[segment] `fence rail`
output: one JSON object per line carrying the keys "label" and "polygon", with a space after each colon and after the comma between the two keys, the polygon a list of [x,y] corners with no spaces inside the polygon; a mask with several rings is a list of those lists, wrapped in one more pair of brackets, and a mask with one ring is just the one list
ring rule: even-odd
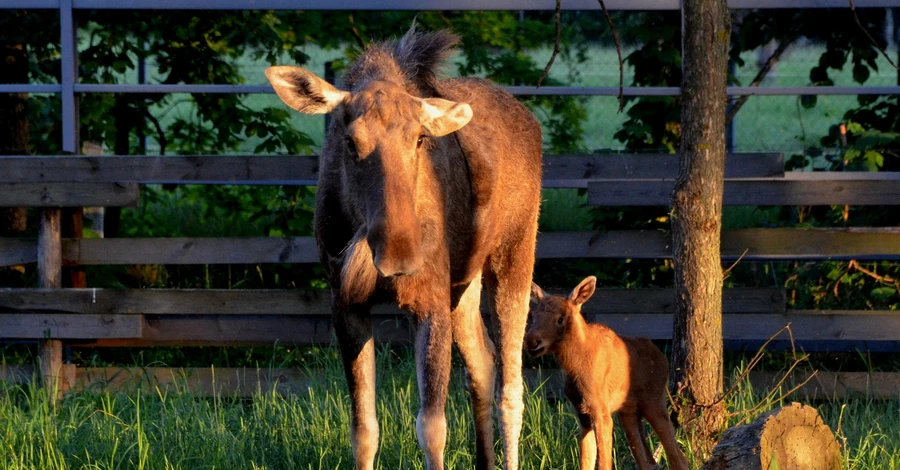
{"label": "fence rail", "polygon": [[[245,155],[223,156],[198,156],[0,156],[0,183],[116,183],[249,184],[315,185],[318,178],[318,156],[261,156]],[[600,154],[596,155],[545,155],[543,173],[545,187],[585,187],[589,179],[674,179],[677,174],[678,157],[673,154]],[[784,155],[777,153],[742,153],[727,155],[726,160],[726,178],[754,178],[784,176]],[[4,193],[0,192],[0,205],[6,204]]]}
{"label": "fence rail", "polygon": [[[64,339],[74,347],[232,346],[272,346],[327,345],[333,342],[331,317],[327,310],[319,314],[276,315],[262,314],[102,314],[18,313],[0,313],[0,339]],[[844,311],[788,310],[784,313],[723,313],[723,338],[731,349],[743,349],[748,344],[760,345],[788,324],[792,325],[793,339],[803,350],[854,351],[889,342],[892,348],[900,341],[900,315],[890,311]],[[672,339],[672,313],[599,313],[586,315],[587,320],[604,323],[621,335],[647,337],[654,340],[667,341]],[[411,344],[413,335],[408,315],[384,313],[373,318],[374,337],[378,343]]]}
{"label": "fence rail", "polygon": [[[216,238],[165,238],[62,239],[62,259],[65,266],[158,264],[201,265],[234,264],[307,264],[320,262],[313,237],[277,238],[272,237]],[[721,249],[722,260],[769,261],[810,260],[900,260],[900,227],[877,228],[765,229],[739,229],[723,231]],[[537,259],[672,259],[671,236],[663,231],[624,230],[603,232],[545,232],[538,235]],[[37,241],[33,239],[0,239],[0,267],[37,263]]]}
{"label": "fence rail", "polygon": [[[98,288],[62,289],[0,288],[0,313],[33,312],[51,312],[90,315],[133,315],[138,314],[183,315],[330,315],[331,297],[328,291],[216,289],[106,289]],[[585,305],[583,311],[587,314],[638,313],[674,313],[674,290],[662,288],[634,289],[601,288],[596,291],[592,302]],[[732,288],[723,292],[723,311],[727,313],[785,313],[786,295],[784,289],[766,288]],[[378,305],[371,312],[377,316],[396,316],[404,314],[396,306]]]}

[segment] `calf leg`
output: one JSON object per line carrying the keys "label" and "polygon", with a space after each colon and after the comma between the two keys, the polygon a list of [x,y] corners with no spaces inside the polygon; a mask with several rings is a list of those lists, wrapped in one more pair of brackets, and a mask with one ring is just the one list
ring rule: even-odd
{"label": "calf leg", "polygon": [[356,468],[360,470],[370,470],[374,468],[374,461],[378,446],[379,432],[375,404],[375,355],[371,321],[368,307],[356,305],[346,306],[335,297],[333,304],[333,322],[340,349],[351,402],[351,412],[350,435]]}
{"label": "calf leg", "polygon": [[612,459],[613,421],[609,411],[601,411],[593,414],[598,455],[599,467],[600,470],[613,470]]}
{"label": "calf leg", "polygon": [[465,363],[469,379],[469,390],[474,418],[476,441],[476,468],[480,470],[485,469],[493,469],[495,460],[494,449],[493,422],[491,417],[495,378],[495,358],[494,345],[487,333],[480,312],[481,275],[479,273],[464,290],[453,312],[453,338]]}
{"label": "calf leg", "polygon": [[427,470],[442,470],[447,429],[445,407],[448,391],[452,342],[452,327],[448,304],[446,311],[434,310],[419,319],[416,330],[415,348],[418,385],[420,397],[420,409],[417,417],[416,428],[419,444],[424,453]]}
{"label": "calf leg", "polygon": [[580,429],[579,434],[580,466],[581,470],[595,470],[597,463],[597,442],[593,423],[590,415],[582,413],[578,413],[577,418],[579,422]]}
{"label": "calf leg", "polygon": [[670,418],[664,401],[661,399],[658,405],[650,407],[645,412],[645,417],[655,432],[657,433],[665,451],[668,462],[670,468],[678,470],[688,470],[689,466],[687,460],[678,445],[675,435],[675,430]]}
{"label": "calf leg", "polygon": [[635,411],[620,411],[618,415],[627,439],[631,452],[635,459],[639,470],[651,470],[655,469],[656,464],[650,452],[643,434],[641,431],[642,425],[639,414]]}

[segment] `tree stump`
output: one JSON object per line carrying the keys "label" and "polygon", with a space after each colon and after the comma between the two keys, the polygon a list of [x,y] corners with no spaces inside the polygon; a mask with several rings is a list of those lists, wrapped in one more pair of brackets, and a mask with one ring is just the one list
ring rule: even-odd
{"label": "tree stump", "polygon": [[709,461],[703,466],[702,470],[760,469],[765,470],[785,469],[808,470],[839,470],[841,466],[841,458],[840,447],[831,430],[824,422],[815,408],[797,403],[789,405],[764,414],[750,424],[734,427],[724,432]]}

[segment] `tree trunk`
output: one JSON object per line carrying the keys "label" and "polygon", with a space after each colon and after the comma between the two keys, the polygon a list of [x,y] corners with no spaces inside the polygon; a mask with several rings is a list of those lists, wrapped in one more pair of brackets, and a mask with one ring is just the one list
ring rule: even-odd
{"label": "tree trunk", "polygon": [[[29,153],[29,128],[27,108],[27,94],[21,93],[0,94],[0,155],[25,155]],[[0,65],[0,83],[7,84],[28,83],[28,67],[27,56],[24,46],[20,44],[0,44]],[[27,208],[0,208],[0,236],[15,236],[26,230],[27,224]]]}
{"label": "tree trunk", "polygon": [[796,403],[764,414],[752,423],[726,430],[722,435],[721,440],[714,450],[711,459],[703,466],[702,470],[749,470],[796,469],[839,470],[841,466],[841,458],[840,447],[831,430],[825,423],[814,408]]}
{"label": "tree trunk", "polygon": [[683,0],[683,25],[682,140],[680,145],[679,172],[673,196],[672,219],[676,301],[671,368],[671,384],[678,420],[701,459],[708,457],[724,424],[725,408],[720,398],[723,392],[722,293],[722,272],[720,248],[722,200],[724,186],[726,85],[728,50],[731,27],[730,12],[725,0]]}

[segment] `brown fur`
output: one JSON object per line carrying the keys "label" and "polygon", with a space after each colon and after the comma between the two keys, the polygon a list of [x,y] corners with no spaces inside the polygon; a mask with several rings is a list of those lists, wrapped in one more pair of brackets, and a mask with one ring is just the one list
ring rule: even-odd
{"label": "brown fur", "polygon": [[[349,69],[345,91],[338,90],[307,71],[294,67],[273,67],[266,71],[278,94],[292,108],[309,113],[331,113],[334,118],[323,145],[314,225],[320,254],[334,294],[333,317],[353,404],[351,434],[357,468],[372,468],[378,441],[373,380],[374,358],[369,309],[374,302],[390,300],[409,310],[416,324],[417,373],[421,402],[416,431],[429,469],[442,468],[446,432],[445,403],[449,380],[451,344],[456,344],[468,368],[476,427],[477,468],[494,468],[491,410],[494,391],[494,361],[500,355],[500,424],[503,435],[506,468],[518,468],[518,440],[524,406],[522,402],[521,355],[533,265],[541,182],[541,127],[531,114],[509,95],[483,79],[436,79],[436,67],[459,39],[447,32],[420,34],[412,29],[399,41],[382,42],[366,51]],[[479,314],[482,281],[486,285],[498,334],[498,355]]]}
{"label": "brown fur", "polygon": [[629,442],[629,446],[641,470],[656,468],[656,464],[648,446],[641,417],[645,418],[660,438],[672,468],[686,470],[688,465],[675,440],[675,432],[666,407],[666,395],[668,363],[664,355],[650,340],[643,338],[620,337],[604,325],[586,323],[581,313],[581,306],[594,293],[596,281],[595,277],[588,277],[579,284],[568,297],[547,295],[534,283],[532,287],[532,301],[536,302],[525,339],[526,348],[531,355],[537,357],[546,353],[554,354],[566,374],[566,394],[573,405],[581,427],[580,439],[581,469],[595,469],[599,449],[599,466],[601,470],[612,470],[612,414],[617,412]]}

